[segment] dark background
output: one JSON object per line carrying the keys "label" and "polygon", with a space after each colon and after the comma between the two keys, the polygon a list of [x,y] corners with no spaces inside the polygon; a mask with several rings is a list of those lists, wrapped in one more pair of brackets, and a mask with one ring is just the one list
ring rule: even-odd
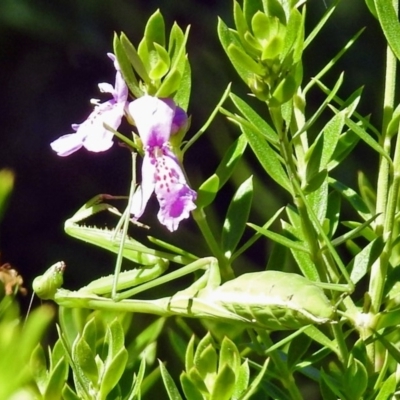
{"label": "dark background", "polygon": [[[63,223],[84,203],[98,193],[125,194],[128,190],[130,176],[129,155],[116,144],[109,152],[95,154],[82,150],[66,158],[60,158],[49,147],[50,142],[71,131],[70,124],[82,122],[92,110],[88,99],[99,97],[98,82],[113,82],[115,74],[106,53],[112,51],[113,32],[124,31],[135,46],[140,42],[147,18],[159,7],[166,21],[167,33],[175,20],[184,29],[190,23],[191,32],[187,48],[193,72],[192,97],[188,112],[192,115],[192,128],[189,134],[196,132],[207,118],[230,81],[234,81],[233,91],[244,96],[247,88],[236,76],[219,43],[216,31],[218,15],[232,27],[232,1],[184,1],[73,0],[54,2],[39,0],[1,0],[0,5],[0,84],[2,97],[0,116],[0,168],[11,168],[16,173],[16,184],[1,226],[0,249],[2,262],[9,262],[19,270],[28,286],[35,276],[60,259],[68,264],[67,287],[77,287],[102,274],[113,272],[114,257],[66,236],[63,231]],[[342,70],[346,71],[344,88],[340,96],[345,97],[362,85],[366,86],[360,109],[364,114],[372,113],[373,121],[379,121],[383,82],[384,42],[376,21],[370,16],[363,1],[343,1],[333,18],[305,54],[305,81],[318,72],[362,26],[368,27],[354,47],[323,80],[331,85]],[[212,173],[222,153],[239,133],[221,114],[202,138],[186,155],[185,164],[194,189]],[[263,175],[249,150],[248,158],[234,178],[232,186],[226,188],[219,197],[217,207],[210,215],[220,224],[234,188],[252,173],[257,176],[252,221],[261,224],[289,199]],[[151,233],[179,245],[183,242],[187,249],[200,255],[208,254],[192,221],[184,221],[180,230],[172,235],[155,221]],[[334,174],[354,186],[358,169],[369,170],[373,182],[378,158],[365,145],[361,144],[345,167]],[[310,0],[308,4],[307,33],[327,8],[323,0]],[[250,268],[264,268],[268,249],[264,242],[253,250],[249,264]],[[324,96],[315,89],[309,100],[310,113],[318,107]],[[154,222],[157,206],[153,201],[144,218],[144,222]],[[257,108],[256,102],[249,100]]]}

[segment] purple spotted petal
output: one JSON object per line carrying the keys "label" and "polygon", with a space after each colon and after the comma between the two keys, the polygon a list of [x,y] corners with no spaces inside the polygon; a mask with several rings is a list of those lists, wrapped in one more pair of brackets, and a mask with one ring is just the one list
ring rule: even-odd
{"label": "purple spotted petal", "polygon": [[197,207],[194,203],[197,196],[195,192],[188,186],[180,166],[174,155],[169,151],[165,151],[165,155],[161,156],[157,158],[156,173],[156,178],[155,193],[160,205],[158,216],[159,221],[171,231],[174,231],[178,228],[180,221],[189,217],[189,213]]}

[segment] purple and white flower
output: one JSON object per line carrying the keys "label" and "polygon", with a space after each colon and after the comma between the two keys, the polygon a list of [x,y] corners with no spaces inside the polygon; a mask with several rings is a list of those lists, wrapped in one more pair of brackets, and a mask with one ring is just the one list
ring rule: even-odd
{"label": "purple and white flower", "polygon": [[51,147],[60,156],[67,156],[83,147],[92,152],[100,152],[108,150],[113,145],[113,134],[104,127],[104,123],[117,130],[121,122],[127,102],[128,94],[128,89],[119,69],[115,56],[112,54],[108,54],[109,58],[112,60],[117,71],[116,73],[115,86],[107,83],[101,83],[98,85],[101,92],[111,94],[114,98],[102,103],[93,98],[90,102],[96,106],[87,119],[82,124],[73,124],[72,127],[75,133],[67,134],[62,136],[58,139],[51,143]]}
{"label": "purple and white flower", "polygon": [[158,214],[158,220],[171,231],[175,231],[178,227],[181,220],[188,218],[190,212],[195,208],[196,192],[189,187],[176,155],[173,152],[169,143],[170,136],[178,131],[187,121],[187,114],[175,104],[172,99],[161,99],[147,95],[135,100],[128,105],[129,112],[135,122],[145,152],[142,167],[142,183],[133,195],[131,213],[136,221],[141,216],[152,193],[156,194],[160,207]]}

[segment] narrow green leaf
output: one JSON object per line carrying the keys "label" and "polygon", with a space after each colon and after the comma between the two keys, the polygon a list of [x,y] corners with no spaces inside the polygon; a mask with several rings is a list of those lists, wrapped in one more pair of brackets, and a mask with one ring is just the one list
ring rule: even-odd
{"label": "narrow green leaf", "polygon": [[328,164],[328,171],[332,170],[342,163],[342,162],[353,150],[356,145],[359,141],[360,137],[353,132],[352,130],[348,130],[341,135],[338,141],[335,149]]}
{"label": "narrow green leaf", "polygon": [[142,96],[143,92],[140,88],[136,77],[132,69],[132,61],[130,60],[126,50],[122,44],[120,39],[119,39],[117,34],[115,34],[113,43],[114,53],[118,61],[119,66],[124,79],[127,85],[130,90],[137,98]]}
{"label": "narrow green leaf", "polygon": [[289,370],[295,369],[296,365],[301,359],[308,350],[312,342],[311,338],[307,335],[301,334],[292,339],[289,346],[287,363]]}
{"label": "narrow green leaf", "polygon": [[250,211],[253,195],[253,188],[252,177],[250,177],[242,183],[236,192],[229,206],[223,226],[221,241],[222,249],[226,257],[230,258],[237,246],[244,232]]}
{"label": "narrow green leaf", "polygon": [[62,394],[62,399],[65,400],[82,400],[82,398],[80,397],[66,384],[63,389]]}
{"label": "narrow green leaf", "polygon": [[171,376],[167,370],[164,364],[159,360],[158,359],[160,368],[161,374],[162,379],[169,398],[169,400],[182,400],[182,398],[180,395],[177,387]]}
{"label": "narrow green leaf", "polygon": [[99,391],[101,398],[105,398],[114,388],[118,383],[122,376],[126,368],[126,364],[128,359],[128,354],[127,350],[123,346],[118,353],[114,355],[112,359],[108,359],[104,366],[104,372],[101,378]]}
{"label": "narrow green leaf", "polygon": [[96,363],[94,353],[85,340],[81,338],[77,338],[73,346],[72,351],[72,358],[76,367],[74,370],[75,374],[79,376],[78,378],[80,382],[84,384],[84,389],[88,394],[94,389],[92,388],[98,389],[98,384],[99,374]]}
{"label": "narrow green leaf", "polygon": [[343,225],[352,229],[352,230],[336,238],[332,241],[332,245],[336,247],[341,244],[360,236],[364,236],[367,240],[371,242],[376,239],[376,233],[372,229],[368,229],[372,223],[379,215],[378,213],[363,223],[356,222],[350,221],[342,221]]}
{"label": "narrow green leaf", "polygon": [[201,351],[200,355],[197,356],[195,360],[195,367],[203,381],[206,381],[208,377],[213,375],[217,373],[217,366],[218,356],[216,351],[213,345],[209,344],[206,348]]}
{"label": "narrow green leaf", "polygon": [[204,400],[204,398],[201,392],[191,380],[186,372],[182,372],[180,379],[183,391],[187,399],[194,400]]}
{"label": "narrow green leaf", "polygon": [[240,355],[235,343],[225,336],[222,342],[221,347],[219,355],[219,361],[218,374],[220,371],[221,367],[225,364],[229,365],[232,369],[236,376],[240,367]]}
{"label": "narrow green leaf", "polygon": [[359,195],[355,191],[344,184],[332,178],[328,178],[328,181],[331,187],[332,187],[340,193],[352,206],[357,212],[364,220],[368,220],[372,217],[369,210],[367,206]]}
{"label": "narrow green leaf", "polygon": [[196,203],[197,207],[202,208],[206,207],[213,202],[215,198],[220,187],[220,181],[219,177],[215,174],[214,174],[205,181],[200,186],[197,191],[197,198]]}
{"label": "narrow green leaf", "polygon": [[392,0],[374,0],[374,3],[377,16],[382,28],[384,34],[393,52],[396,56],[399,61],[400,59],[400,44],[399,40],[400,34],[400,26],[397,14],[393,6]]}
{"label": "narrow green leaf", "polygon": [[232,93],[230,95],[231,100],[243,116],[252,124],[254,129],[259,131],[269,142],[275,146],[279,146],[279,140],[277,134],[271,126],[262,118],[243,100],[239,97]]}
{"label": "narrow green leaf", "polygon": [[379,391],[379,392],[376,397],[375,400],[387,400],[391,399],[394,394],[396,390],[397,383],[397,379],[396,372],[394,372],[387,378],[386,379]]}
{"label": "narrow green leaf", "polygon": [[[237,59],[232,57],[228,49],[232,44],[236,46],[236,48],[240,48],[241,44],[240,40],[236,32],[228,28],[226,24],[219,18],[218,23],[218,35],[221,43],[232,64],[243,81],[247,83],[253,78],[253,74],[246,68],[242,66],[242,63],[237,63]],[[250,58],[249,56],[246,57]]]}
{"label": "narrow green leaf", "polygon": [[349,399],[359,399],[363,398],[364,393],[367,387],[368,381],[368,376],[367,371],[364,365],[358,360],[351,357],[345,371],[343,392],[345,392]]}
{"label": "narrow green leaf", "polygon": [[363,128],[348,118],[346,117],[345,121],[347,126],[351,129],[367,144],[374,150],[379,154],[388,160],[389,164],[392,165],[392,161],[390,157],[379,143],[374,140]]}
{"label": "narrow green leaf", "polygon": [[289,192],[291,192],[291,187],[289,179],[281,163],[278,158],[277,153],[273,150],[271,148],[266,140],[256,131],[246,126],[241,126],[242,131],[245,135],[250,145],[258,160],[262,166],[272,179]]}
{"label": "narrow green leaf", "polygon": [[241,398],[240,396],[240,400],[249,400],[252,396],[260,387],[261,382],[263,379],[269,363],[270,358],[266,358],[266,359],[262,367],[255,378],[253,380],[250,385],[247,389],[245,393]]}
{"label": "narrow green leaf", "polygon": [[240,366],[236,372],[236,379],[234,391],[232,394],[232,400],[238,400],[243,399],[242,395],[243,396],[247,388],[249,387],[250,371],[248,360],[249,359],[245,359],[245,361]]}
{"label": "narrow green leaf", "polygon": [[68,376],[69,367],[66,359],[62,357],[59,361],[50,372],[48,382],[45,393],[43,397],[44,400],[50,400],[62,398],[62,392],[63,388]]}
{"label": "narrow green leaf", "polygon": [[145,28],[144,37],[148,43],[157,43],[161,45],[161,46],[165,46],[165,25],[163,17],[159,9],[158,9],[149,18]]}
{"label": "narrow green leaf", "polygon": [[304,42],[304,50],[310,44],[320,31],[329,19],[331,15],[332,15],[340,1],[341,0],[335,0],[329,7],[325,12],[323,16],[319,19],[319,21],[315,27],[313,29]]}
{"label": "narrow green leaf", "polygon": [[134,46],[129,40],[123,32],[120,39],[122,46],[125,52],[126,56],[136,72],[145,83],[150,83],[150,78],[147,71]]}
{"label": "narrow green leaf", "polygon": [[329,349],[336,354],[338,354],[338,349],[336,344],[335,341],[332,341],[323,333],[316,327],[312,325],[311,325],[305,329],[304,332],[307,335],[313,340],[321,344],[325,347]]}
{"label": "narrow green leaf", "polygon": [[138,375],[134,374],[134,377],[131,392],[129,398],[126,400],[140,400],[141,398],[142,385],[145,373],[146,367],[146,360],[144,356],[141,360],[139,370],[137,374]]}
{"label": "narrow green leaf", "polygon": [[281,235],[265,229],[254,224],[250,223],[247,225],[254,229],[258,232],[274,241],[283,245],[286,247],[307,253],[309,253],[309,250],[300,242],[296,242],[289,239],[284,236]]}

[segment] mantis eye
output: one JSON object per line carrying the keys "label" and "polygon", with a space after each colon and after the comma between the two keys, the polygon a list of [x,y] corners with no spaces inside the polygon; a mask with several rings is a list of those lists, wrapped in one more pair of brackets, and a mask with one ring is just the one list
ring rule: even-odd
{"label": "mantis eye", "polygon": [[33,291],[37,294],[38,297],[44,300],[53,299],[57,290],[62,286],[63,282],[63,274],[66,267],[65,262],[61,261],[54,264],[42,275],[35,278],[32,284]]}

